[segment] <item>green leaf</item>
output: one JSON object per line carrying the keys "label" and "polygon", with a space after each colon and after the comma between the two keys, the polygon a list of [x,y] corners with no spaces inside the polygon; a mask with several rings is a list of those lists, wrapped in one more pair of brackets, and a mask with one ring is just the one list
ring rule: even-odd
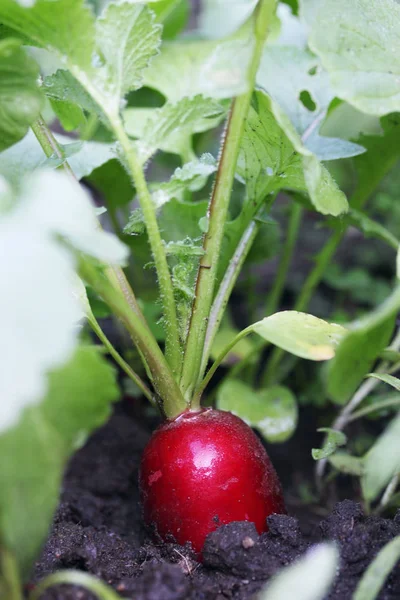
{"label": "green leaf", "polygon": [[[22,176],[31,172],[45,165],[50,166],[51,163],[47,162],[42,148],[33,132],[29,131],[27,135],[19,142],[12,147],[0,154],[0,175],[2,175],[10,182],[17,187],[20,182]],[[80,145],[75,152],[68,157],[68,161],[75,175],[79,180],[89,175],[93,170],[115,158],[115,145],[89,141],[91,142],[79,142]],[[55,135],[57,141],[62,145],[71,145],[72,139],[62,135]],[[60,163],[58,158],[58,162],[54,162],[52,166],[56,168]]]}
{"label": "green leaf", "polygon": [[[55,2],[39,0],[29,9],[20,7],[12,0],[3,0],[0,6],[0,21],[27,37],[31,45],[38,45],[54,52],[63,65],[70,71],[70,75],[59,75],[71,83],[62,96],[60,80],[56,82],[57,93],[53,90],[58,99],[66,100],[87,108],[81,100],[84,96],[82,87],[91,99],[89,103],[101,116],[113,121],[118,121],[123,94],[140,85],[142,72],[158,49],[160,34],[160,26],[154,23],[153,13],[146,6],[126,1],[110,4],[96,24],[91,9],[81,0],[59,0]],[[71,85],[74,77],[79,85]]]}
{"label": "green leaf", "polygon": [[156,15],[157,21],[163,24],[162,36],[164,40],[175,38],[186,27],[190,14],[191,8],[189,0],[160,0],[160,1],[152,3],[151,8]]}
{"label": "green leaf", "polygon": [[160,54],[153,59],[151,64],[144,74],[144,84],[159,91],[171,102],[176,102],[185,97],[193,97],[199,95],[216,99],[228,98],[244,93],[248,88],[247,75],[248,66],[252,55],[254,40],[250,28],[245,28],[239,34],[220,41],[190,41],[168,42],[162,45]]}
{"label": "green leaf", "polygon": [[311,200],[319,212],[336,216],[346,211],[348,207],[347,201],[327,170],[317,159],[330,160],[357,155],[365,150],[361,147],[345,140],[321,137],[318,132],[333,96],[328,84],[326,75],[322,70],[318,60],[310,53],[299,48],[272,46],[265,49],[256,81],[272,98],[271,109],[278,123],[289,139],[296,151],[301,155],[305,181]]}
{"label": "green leaf", "polygon": [[96,23],[96,37],[101,56],[104,59],[108,82],[112,91],[118,98],[123,98],[127,92],[139,88],[142,84],[142,73],[149,64],[152,57],[156,55],[160,44],[162,27],[155,22],[155,15],[148,7],[141,4],[134,5],[129,1],[115,2],[109,3]]}
{"label": "green leaf", "polygon": [[214,38],[224,37],[230,35],[240,28],[251,15],[259,0],[231,0],[205,0],[201,9],[199,27],[201,32],[205,37]]}
{"label": "green leaf", "polygon": [[[311,28],[309,42],[311,47],[320,57],[324,66],[330,74],[331,83],[337,96],[346,100],[365,113],[381,115],[400,110],[400,87],[399,83],[400,67],[400,43],[398,35],[398,25],[400,21],[400,5],[393,0],[355,0],[350,4],[344,0],[338,0],[333,3],[325,0],[313,4],[309,21]],[[302,4],[307,7],[309,0],[302,0]]]}
{"label": "green leaf", "polygon": [[38,406],[27,408],[16,425],[0,436],[0,531],[5,544],[15,555],[23,574],[27,574],[46,536],[57,503],[63,470],[69,456],[82,445],[91,431],[104,423],[110,413],[110,403],[117,399],[118,395],[114,372],[95,347],[80,347],[67,364],[49,374],[47,395]]}
{"label": "green leaf", "polygon": [[140,138],[136,145],[140,159],[144,163],[159,149],[185,154],[186,150],[191,150],[191,134],[211,128],[225,116],[225,111],[216,101],[199,95],[191,98],[184,98],[175,103],[166,103],[162,108],[147,110],[145,114],[141,109],[142,117],[149,115],[148,119],[144,118],[140,123],[137,119],[137,109],[127,109],[124,113],[125,124],[128,135]]}
{"label": "green leaf", "polygon": [[358,584],[353,596],[353,600],[375,600],[378,596],[387,578],[398,562],[400,558],[400,536],[397,536],[383,547],[367,568]]}
{"label": "green leaf", "polygon": [[364,466],[364,474],[361,481],[362,485],[363,494],[366,500],[370,502],[375,500],[392,478],[395,475],[400,471],[400,414],[394,418],[381,436],[380,436],[372,447],[363,458]]}
{"label": "green leaf", "polygon": [[318,361],[328,360],[334,357],[338,345],[346,333],[346,329],[339,325],[327,322],[312,315],[295,311],[283,311],[267,317],[248,328],[273,344],[297,356],[311,360]]}
{"label": "green leaf", "polygon": [[335,452],[333,455],[329,456],[329,461],[332,466],[342,473],[355,476],[362,477],[364,470],[364,465],[362,459],[351,455],[344,452]]}
{"label": "green leaf", "polygon": [[378,379],[385,383],[386,383],[394,388],[399,391],[400,391],[400,379],[389,374],[371,373],[367,376],[373,378]]}
{"label": "green leaf", "polygon": [[359,209],[365,199],[370,196],[370,190],[376,189],[382,178],[383,174],[387,173],[396,163],[400,155],[400,145],[398,142],[400,134],[400,113],[394,113],[385,117],[381,118],[382,135],[365,135],[359,138],[359,142],[368,150],[363,154],[355,157],[354,161],[358,177],[358,182],[357,189],[353,197],[352,207]]}
{"label": "green leaf", "polygon": [[340,404],[345,404],[356,390],[363,378],[367,374],[382,351],[387,346],[393,331],[395,318],[400,305],[400,287],[398,287],[381,306],[365,317],[349,325],[349,331],[342,341],[337,349],[335,359],[329,364],[327,379],[327,387],[328,393],[333,400]]}
{"label": "green leaf", "polygon": [[30,7],[25,8],[19,5],[13,0],[2,0],[0,7],[0,21],[26,36],[35,45],[46,48],[53,48],[64,61],[70,61],[83,71],[92,72],[91,62],[95,47],[94,22],[93,15],[89,7],[81,0],[58,0],[52,3],[45,0],[38,0]]}
{"label": "green leaf", "polygon": [[238,416],[251,426],[257,429],[268,442],[279,443],[286,441],[294,432],[297,426],[298,414],[296,399],[288,388],[278,385],[262,390],[256,391],[246,384],[238,380],[228,379],[218,388],[217,397],[218,407],[222,410],[227,410]]}
{"label": "green leaf", "polygon": [[327,433],[327,435],[322,449],[312,449],[312,456],[314,460],[319,460],[327,458],[333,454],[339,446],[345,445],[347,441],[346,435],[339,431],[333,429],[327,428],[321,428],[317,431]]}
{"label": "green leaf", "polygon": [[83,109],[78,105],[68,102],[55,99],[50,100],[51,106],[57,118],[60,122],[64,130],[69,132],[73,131],[86,124],[86,118]]}
{"label": "green leaf", "polygon": [[327,594],[335,578],[339,565],[339,552],[334,544],[325,543],[317,545],[310,550],[301,558],[292,565],[284,569],[276,576],[271,581],[267,586],[266,590],[260,594],[260,600],[287,600],[295,596],[297,600],[322,600],[327,597]]}
{"label": "green leaf", "polygon": [[192,191],[198,191],[203,188],[209,176],[217,170],[217,164],[215,158],[209,153],[203,155],[198,159],[185,164],[175,170],[171,178],[168,182],[162,183],[152,187],[152,196],[156,206],[160,206],[164,204],[172,198],[180,198],[185,190]]}
{"label": "green leaf", "polygon": [[43,84],[43,90],[46,95],[51,101],[67,103],[76,111],[80,108],[88,112],[97,114],[106,125],[107,123],[107,118],[97,103],[90,95],[81,83],[78,82],[70,72],[59,68],[56,72],[46,77]]}
{"label": "green leaf", "polygon": [[255,201],[265,198],[268,193],[282,189],[292,189],[302,191],[306,191],[306,186],[303,173],[302,158],[295,150],[292,144],[282,129],[278,124],[272,112],[270,99],[261,91],[256,91],[254,97],[253,107],[251,106],[246,120],[237,167],[237,174],[246,185],[248,200]]}
{"label": "green leaf", "polygon": [[0,152],[17,142],[25,135],[29,127],[39,114],[43,104],[43,96],[38,86],[39,69],[35,62],[30,58],[20,46],[20,42],[13,39],[0,40]]}

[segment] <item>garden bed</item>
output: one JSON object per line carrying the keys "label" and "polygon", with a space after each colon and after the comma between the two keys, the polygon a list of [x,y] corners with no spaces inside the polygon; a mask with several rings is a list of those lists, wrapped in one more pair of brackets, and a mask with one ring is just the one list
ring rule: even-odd
{"label": "garden bed", "polygon": [[[119,406],[108,424],[92,436],[84,448],[72,459],[65,477],[61,500],[48,541],[34,571],[32,584],[47,574],[66,568],[79,569],[96,575],[111,585],[124,597],[139,600],[222,600],[226,598],[241,600],[252,598],[278,570],[294,561],[316,542],[333,539],[340,545],[341,567],[329,599],[350,599],[360,577],[376,554],[389,540],[400,533],[400,513],[393,519],[364,515],[359,504],[350,500],[342,500],[322,519],[316,516],[324,507],[300,505],[293,492],[298,485],[300,464],[303,473],[312,473],[308,453],[297,452],[296,461],[291,460],[291,443],[272,448],[275,464],[288,492],[288,516],[273,516],[268,519],[269,532],[258,537],[251,523],[233,523],[210,535],[206,543],[203,564],[199,564],[189,549],[152,540],[142,525],[137,483],[140,455],[154,425],[153,419],[143,422],[131,411],[137,412],[135,406],[127,403]],[[85,590],[68,586],[59,586],[45,592],[41,600],[94,600],[94,596]],[[378,598],[384,600],[400,598],[400,570],[395,568]],[[304,437],[305,433],[300,426],[298,435]]]}

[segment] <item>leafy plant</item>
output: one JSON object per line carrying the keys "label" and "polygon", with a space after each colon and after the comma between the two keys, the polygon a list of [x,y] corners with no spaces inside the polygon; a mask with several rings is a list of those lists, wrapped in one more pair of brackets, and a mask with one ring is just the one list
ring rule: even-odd
{"label": "leafy plant", "polygon": [[[399,396],[371,395],[385,383],[399,391],[400,337],[395,331],[400,295],[395,266],[399,240],[386,214],[394,199],[383,199],[381,189],[400,157],[398,72],[400,7],[394,0],[372,0],[284,3],[273,0],[241,0],[229,11],[225,0],[204,3],[196,36],[180,36],[190,9],[187,0],[91,0],[2,0],[0,7],[0,276],[5,285],[0,301],[0,325],[3,341],[0,420],[0,490],[1,588],[13,600],[21,599],[19,579],[26,577],[46,535],[57,501],[62,473],[68,458],[107,417],[118,394],[115,372],[99,348],[89,345],[85,327],[89,325],[122,372],[167,420],[159,431],[217,420],[223,429],[225,410],[234,413],[272,443],[282,443],[294,433],[298,419],[297,396],[318,395],[341,411],[330,427],[320,429],[326,436],[321,449],[313,449],[320,488],[326,468],[360,477],[365,504],[383,510],[393,497],[399,478],[399,418],[396,414],[362,457],[351,453],[351,433],[342,433],[354,420],[399,409]],[[331,266],[336,251],[354,229],[388,253],[389,275],[379,277],[380,288],[367,292],[378,280],[365,263],[341,261]],[[296,286],[293,271],[298,241],[313,236],[315,223],[331,230],[306,279]],[[337,552],[328,546],[292,570],[290,584],[321,563],[325,573],[303,598],[322,598],[333,577]],[[279,263],[266,300],[259,307],[257,282],[249,285],[251,274],[276,253]],[[309,305],[318,298],[321,283],[347,295],[346,301],[308,315]],[[103,331],[100,316],[109,311],[125,331],[125,343],[114,344]],[[260,463],[270,482],[276,477],[267,455],[247,426],[239,421]],[[246,318],[238,318],[229,302],[234,291],[246,290]],[[292,385],[302,358],[314,362],[307,385]],[[266,593],[266,598],[283,598],[289,580],[283,574]],[[106,598],[116,595],[85,577],[81,581]],[[206,534],[217,525],[207,522],[195,544],[198,551]],[[170,466],[168,452],[159,452],[164,462],[150,477]],[[229,453],[235,444],[226,442],[229,472],[237,467]],[[271,506],[283,506],[277,482]],[[222,379],[215,385],[212,375],[223,364]],[[214,397],[218,408],[202,411],[201,402],[212,404]],[[174,533],[162,515],[163,535]],[[190,526],[184,507],[178,521]],[[49,580],[50,584],[64,581],[62,573]],[[332,314],[346,317],[334,324]],[[343,189],[334,178],[342,173]],[[145,505],[154,491],[146,490]]]}

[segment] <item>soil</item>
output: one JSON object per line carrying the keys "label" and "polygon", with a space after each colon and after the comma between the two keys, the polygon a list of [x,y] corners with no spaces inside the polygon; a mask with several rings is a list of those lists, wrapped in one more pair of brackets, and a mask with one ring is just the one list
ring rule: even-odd
{"label": "soil", "polygon": [[[123,598],[138,600],[242,600],[254,598],[272,575],[301,556],[312,545],[323,540],[336,540],[341,552],[340,571],[328,599],[349,600],[360,576],[379,550],[393,537],[400,534],[400,512],[392,519],[364,515],[360,505],[350,500],[340,501],[321,521],[310,506],[299,510],[298,504],[292,506],[288,470],[297,468],[285,452],[275,451],[274,461],[278,472],[282,472],[285,486],[288,491],[288,515],[274,515],[268,518],[269,533],[258,535],[252,523],[237,522],[220,528],[208,537],[205,545],[203,565],[198,563],[190,549],[152,539],[142,524],[137,484],[140,455],[154,425],[154,418],[142,423],[132,412],[135,406],[127,402],[118,406],[109,423],[95,433],[71,461],[65,476],[61,500],[50,535],[34,571],[30,587],[47,574],[66,568],[79,569],[96,575],[115,588]],[[96,600],[92,594],[81,588],[70,586],[57,586],[42,594],[41,600]],[[383,600],[393,600],[400,597],[400,569],[394,569],[379,597]]]}

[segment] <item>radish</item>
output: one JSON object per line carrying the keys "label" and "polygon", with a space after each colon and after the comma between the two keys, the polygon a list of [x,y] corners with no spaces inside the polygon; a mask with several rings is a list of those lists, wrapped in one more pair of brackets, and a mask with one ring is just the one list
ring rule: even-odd
{"label": "radish", "polygon": [[263,446],[251,428],[240,419],[229,412],[212,409],[202,409],[196,412],[186,411],[174,419],[165,422],[154,432],[143,453],[140,472],[140,487],[145,522],[153,527],[164,540],[173,540],[182,545],[189,541],[196,553],[201,553],[206,536],[221,525],[244,520],[253,522],[260,533],[267,530],[266,519],[270,514],[286,512],[279,479]]}

